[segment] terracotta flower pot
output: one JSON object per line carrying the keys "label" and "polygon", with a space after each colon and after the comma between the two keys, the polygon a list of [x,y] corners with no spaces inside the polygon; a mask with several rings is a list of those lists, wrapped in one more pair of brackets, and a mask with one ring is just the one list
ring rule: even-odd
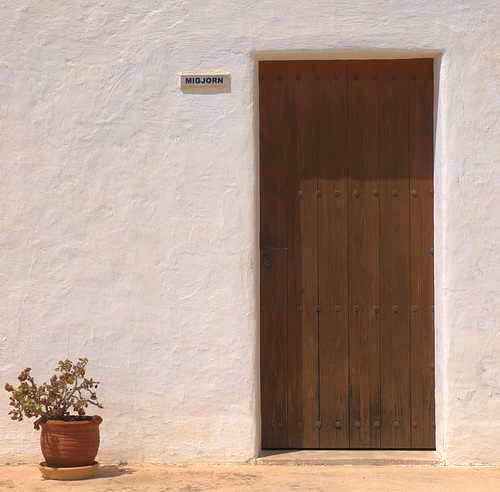
{"label": "terracotta flower pot", "polygon": [[100,437],[99,436],[99,426],[103,419],[98,416],[94,416],[91,420],[73,421],[49,420],[41,424],[41,437],[40,437],[42,453],[48,465],[54,467],[74,467],[92,465],[98,450]]}

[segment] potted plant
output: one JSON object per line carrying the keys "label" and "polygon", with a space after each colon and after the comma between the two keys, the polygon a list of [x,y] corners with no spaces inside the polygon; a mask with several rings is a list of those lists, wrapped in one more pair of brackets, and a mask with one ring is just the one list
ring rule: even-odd
{"label": "potted plant", "polygon": [[[10,404],[13,408],[9,413],[12,419],[21,421],[25,418],[35,418],[34,429],[41,429],[41,449],[46,463],[41,463],[40,468],[44,474],[42,467],[62,468],[77,467],[90,467],[96,469],[98,465],[94,461],[99,445],[99,426],[102,421],[100,416],[86,416],[86,408],[90,405],[103,408],[98,401],[95,391],[100,383],[85,377],[86,366],[89,360],[81,357],[75,365],[71,360],[60,361],[56,371],[61,373],[52,376],[49,382],[37,385],[30,373],[31,368],[24,369],[18,377],[20,383],[17,388],[6,382],[5,389],[11,393]],[[71,408],[76,414],[70,414]]]}

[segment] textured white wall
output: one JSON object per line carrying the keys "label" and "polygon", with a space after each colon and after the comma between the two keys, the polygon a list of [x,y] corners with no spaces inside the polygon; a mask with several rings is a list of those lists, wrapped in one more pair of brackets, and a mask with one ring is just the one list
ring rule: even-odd
{"label": "textured white wall", "polygon": [[[438,448],[450,463],[500,464],[500,361],[499,357],[500,279],[500,186],[499,5],[497,0],[336,0],[284,0],[102,1],[3,0],[0,11],[0,375],[10,383],[27,364],[41,377],[49,376],[60,358],[89,357],[89,374],[102,381],[103,419],[100,459],[153,462],[244,461],[255,457],[259,448],[258,321],[258,231],[256,108],[256,60],[264,58],[351,58],[427,56],[436,57],[436,95],[435,222],[436,238],[437,426]],[[0,392],[0,462],[30,461],[39,458],[38,438],[29,421],[19,424],[8,420],[7,392]],[[205,95],[181,93],[178,74],[183,71],[229,71],[232,75],[231,93]]]}

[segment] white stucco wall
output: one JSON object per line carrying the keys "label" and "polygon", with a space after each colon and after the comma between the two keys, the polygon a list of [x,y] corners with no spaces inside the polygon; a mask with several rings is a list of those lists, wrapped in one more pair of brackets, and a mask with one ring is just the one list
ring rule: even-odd
{"label": "white stucco wall", "polygon": [[[259,453],[258,320],[258,177],[256,60],[279,58],[371,58],[424,56],[436,58],[435,214],[437,447],[450,464],[500,464],[500,246],[500,67],[500,8],[497,0],[314,0],[283,0],[101,1],[5,0],[0,5],[0,376],[12,383],[21,369],[30,364],[34,374],[48,377],[60,358],[89,357],[89,374],[102,382],[99,396],[104,404],[100,459],[153,462],[243,462]],[[0,391],[0,463],[39,459],[38,437],[28,420],[20,424],[8,420],[8,393]],[[231,93],[187,95],[179,90],[180,71],[231,71]]]}

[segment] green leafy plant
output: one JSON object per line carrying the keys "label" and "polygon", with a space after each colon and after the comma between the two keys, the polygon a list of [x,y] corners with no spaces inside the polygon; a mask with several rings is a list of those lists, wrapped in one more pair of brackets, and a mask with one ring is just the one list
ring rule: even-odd
{"label": "green leafy plant", "polygon": [[[41,423],[50,420],[78,420],[91,419],[85,416],[85,410],[90,404],[100,408],[104,408],[98,401],[95,391],[100,383],[84,377],[88,360],[85,358],[80,358],[78,362],[74,364],[71,360],[59,361],[58,367],[54,370],[62,374],[52,376],[50,381],[37,386],[30,373],[31,368],[24,369],[18,377],[20,384],[17,388],[6,382],[5,389],[12,394],[10,398],[10,404],[13,408],[9,413],[13,420],[22,421],[24,417],[29,418],[35,417],[34,427],[38,430]],[[70,415],[71,407],[78,415]]]}

